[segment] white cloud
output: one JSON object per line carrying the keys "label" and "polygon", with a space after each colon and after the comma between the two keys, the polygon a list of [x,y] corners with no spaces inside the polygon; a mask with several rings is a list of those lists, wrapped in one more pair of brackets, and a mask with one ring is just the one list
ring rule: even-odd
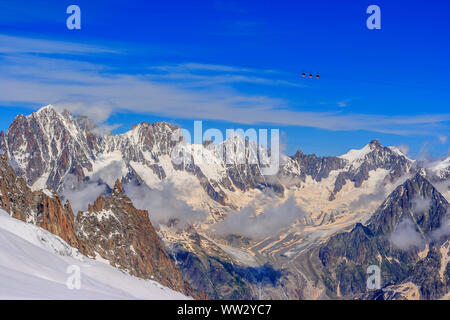
{"label": "white cloud", "polygon": [[394,233],[390,235],[389,239],[393,245],[402,250],[407,250],[411,249],[415,247],[421,247],[426,243],[420,234],[416,229],[414,223],[409,219],[403,219],[399,224],[396,229]]}
{"label": "white cloud", "polygon": [[450,209],[448,209],[447,214],[447,215],[443,220],[440,227],[432,232],[432,239],[437,240],[439,240],[443,238],[448,238],[450,235]]}
{"label": "white cloud", "polygon": [[439,138],[440,143],[445,144],[446,144],[446,143],[448,139],[448,137],[444,135],[441,135],[437,138]]}
{"label": "white cloud", "polygon": [[[268,236],[273,235],[282,230],[291,226],[296,221],[306,214],[297,204],[294,196],[289,196],[286,201],[280,203],[276,203],[274,195],[268,194],[264,194],[258,197],[247,206],[236,212],[228,214],[224,220],[215,226],[214,234],[220,235],[237,234],[256,239],[262,239]],[[259,206],[263,208],[263,211],[257,214]]]}
{"label": "white cloud", "polygon": [[423,198],[417,197],[413,199],[412,198],[413,207],[413,211],[418,214],[421,214],[426,212],[430,209],[431,199],[429,198]]}
{"label": "white cloud", "polygon": [[409,155],[410,153],[410,146],[407,144],[401,144],[394,147],[398,148],[404,155]]}
{"label": "white cloud", "polygon": [[65,200],[69,200],[75,215],[80,211],[86,211],[88,208],[88,204],[93,204],[98,197],[102,194],[106,192],[106,186],[95,182],[86,182],[78,181],[77,177],[73,175],[69,175],[64,179],[63,186],[62,196]]}
{"label": "white cloud", "polygon": [[279,73],[273,70],[255,69],[238,67],[232,66],[213,64],[206,64],[191,62],[189,63],[183,63],[171,65],[154,66],[149,68],[151,69],[169,72],[175,72],[180,73],[178,72],[195,71],[212,71],[219,72],[242,73]]}
{"label": "white cloud", "polygon": [[[388,190],[387,190],[384,181],[379,181],[376,185],[374,191],[370,193],[366,194],[362,193],[357,199],[352,201],[349,205],[349,209],[351,212],[356,211],[362,209],[367,209],[371,207],[370,205],[374,203],[380,203],[386,198],[388,194]],[[396,184],[399,184],[397,180]]]}
{"label": "white cloud", "polygon": [[68,42],[64,41],[59,41],[34,38],[19,37],[0,34],[0,53],[9,53],[7,54],[16,53],[32,53],[55,54],[71,54],[73,55],[84,54],[82,55],[100,53],[119,53],[119,50],[113,50],[99,46]]}
{"label": "white cloud", "polygon": [[56,109],[60,112],[67,110],[74,114],[78,114],[85,115],[96,123],[102,123],[107,120],[110,116],[113,110],[112,105],[106,103],[101,101],[100,102],[92,101],[90,102],[86,101],[82,102],[78,101],[71,102],[66,101],[62,102],[58,102],[53,105]]}
{"label": "white cloud", "polygon": [[195,210],[184,201],[178,199],[178,196],[186,191],[178,189],[172,182],[163,182],[159,189],[151,189],[145,185],[140,185],[128,184],[124,186],[125,194],[132,200],[134,205],[140,209],[148,210],[150,218],[153,224],[157,225],[161,224],[168,225],[181,229],[185,228],[196,223],[204,221],[207,216],[207,212],[199,210]]}
{"label": "white cloud", "polygon": [[344,108],[348,106],[349,104],[353,99],[344,99],[346,100],[339,101],[337,104],[339,107]]}
{"label": "white cloud", "polygon": [[105,183],[112,189],[114,186],[116,181],[122,179],[124,170],[126,170],[124,161],[112,161],[111,163],[97,171],[89,178],[90,183]]}

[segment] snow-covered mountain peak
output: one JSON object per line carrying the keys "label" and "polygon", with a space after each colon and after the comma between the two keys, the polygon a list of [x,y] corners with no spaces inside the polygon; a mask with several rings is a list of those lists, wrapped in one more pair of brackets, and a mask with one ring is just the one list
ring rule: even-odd
{"label": "snow-covered mountain peak", "polygon": [[350,162],[353,162],[364,159],[367,154],[373,151],[377,150],[381,150],[384,148],[379,141],[380,140],[372,140],[370,143],[366,144],[363,148],[359,149],[353,149],[349,150],[346,154],[340,156],[340,158],[342,158]]}
{"label": "snow-covered mountain peak", "polygon": [[40,108],[40,109],[35,112],[37,114],[41,114],[51,112],[57,112],[55,107],[51,104],[44,106]]}
{"label": "snow-covered mountain peak", "polygon": [[339,156],[341,158],[346,160],[351,163],[357,161],[364,159],[365,156],[373,150],[371,144],[367,144],[361,149],[353,149],[349,150],[346,154]]}
{"label": "snow-covered mountain peak", "polygon": [[407,163],[410,165],[413,161],[407,157],[398,148],[394,147],[385,147],[377,140],[373,140],[362,148],[360,149],[353,149],[343,155],[338,157],[347,161],[347,166],[350,168],[357,169],[364,163],[370,166],[378,166],[383,165],[386,163],[398,162]]}
{"label": "snow-covered mountain peak", "polygon": [[143,130],[149,130],[149,129],[157,131],[173,131],[179,128],[180,127],[176,126],[164,121],[158,122],[148,123],[150,122],[143,121],[143,122],[136,124],[135,123],[129,131],[130,132],[138,130],[138,131]]}

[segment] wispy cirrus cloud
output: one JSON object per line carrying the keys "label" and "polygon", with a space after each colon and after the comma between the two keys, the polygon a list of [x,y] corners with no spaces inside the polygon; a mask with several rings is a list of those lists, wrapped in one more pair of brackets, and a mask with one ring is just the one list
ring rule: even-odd
{"label": "wispy cirrus cloud", "polygon": [[245,83],[265,85],[276,85],[296,87],[302,87],[306,86],[297,82],[287,81],[278,77],[274,78],[273,76],[280,76],[284,74],[279,71],[268,69],[259,69],[213,64],[206,64],[189,62],[189,63],[172,64],[164,65],[151,66],[147,69],[152,73],[148,76],[155,80],[160,80],[183,81],[191,86],[198,86],[215,85],[237,83]]}
{"label": "wispy cirrus cloud", "polygon": [[[244,83],[264,86],[259,92],[265,92],[266,86],[296,86],[285,79],[282,74],[272,70],[262,70],[216,64],[206,64],[190,62],[164,65],[150,66],[138,74],[131,74],[107,65],[67,58],[75,54],[81,56],[117,54],[122,51],[81,44],[47,40],[23,38],[0,35],[0,101],[4,104],[13,104],[24,103],[36,105],[45,105],[50,103],[92,116],[99,121],[103,121],[113,112],[121,110],[179,118],[211,120],[220,120],[244,124],[270,124],[282,126],[301,126],[332,130],[365,130],[403,135],[416,134],[436,135],[449,129],[450,114],[428,114],[404,116],[392,116],[376,114],[347,113],[342,110],[334,112],[317,112],[300,110],[292,107],[292,101],[264,94],[249,93],[239,89],[235,84]],[[63,54],[64,59],[57,55]]]}
{"label": "wispy cirrus cloud", "polygon": [[344,108],[348,106],[351,102],[353,99],[348,98],[350,99],[345,99],[341,101],[338,101],[337,104],[339,107]]}
{"label": "wispy cirrus cloud", "polygon": [[155,66],[151,66],[150,69],[158,70],[162,71],[171,72],[176,72],[199,71],[213,71],[226,72],[253,73],[262,72],[260,73],[275,72],[271,70],[257,70],[248,68],[244,68],[231,66],[214,64],[206,64],[187,62],[189,63],[184,63],[168,65]]}
{"label": "wispy cirrus cloud", "polygon": [[0,53],[7,54],[28,54],[32,53],[37,54],[66,54],[77,55],[81,54],[85,55],[101,53],[119,53],[118,50],[92,45],[52,40],[34,38],[20,37],[0,34]]}

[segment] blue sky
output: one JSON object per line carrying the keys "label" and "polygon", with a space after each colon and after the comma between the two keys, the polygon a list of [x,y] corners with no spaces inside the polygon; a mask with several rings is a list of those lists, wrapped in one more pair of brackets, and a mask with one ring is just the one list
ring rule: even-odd
{"label": "blue sky", "polygon": [[[450,43],[449,1],[437,0],[431,5],[425,1],[299,1],[94,1],[0,1],[0,129],[6,130],[17,113],[27,114],[43,105],[52,104],[70,108],[74,113],[84,113],[117,132],[127,131],[134,122],[166,120],[191,129],[194,120],[203,120],[203,128],[280,128],[287,153],[292,154],[300,147],[304,152],[325,155],[341,154],[352,148],[360,148],[374,138],[386,145],[400,145],[408,149],[412,157],[424,155],[443,156],[449,153],[450,103]],[[81,30],[67,30],[66,25],[66,7],[76,3],[81,9]],[[376,3],[381,9],[381,30],[366,29],[366,7]],[[320,73],[321,79],[302,79],[299,75],[303,72]]]}

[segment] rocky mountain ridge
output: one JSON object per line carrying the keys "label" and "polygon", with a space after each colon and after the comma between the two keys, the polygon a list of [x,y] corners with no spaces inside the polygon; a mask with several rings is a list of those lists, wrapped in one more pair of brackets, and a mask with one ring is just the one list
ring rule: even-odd
{"label": "rocky mountain ridge", "polygon": [[[116,135],[104,134],[86,117],[74,116],[67,111],[59,112],[52,106],[47,106],[28,116],[17,116],[6,133],[0,133],[0,150],[8,154],[9,158],[17,164],[16,170],[34,190],[47,187],[60,192],[68,175],[74,175],[79,180],[96,178],[96,173],[113,164],[117,165],[117,175],[107,181],[111,189],[116,179],[127,180],[135,180],[149,184],[148,179],[161,181],[179,171],[184,171],[196,178],[206,194],[213,200],[222,205],[235,206],[230,196],[238,190],[244,192],[256,188],[260,189],[269,188],[282,195],[289,185],[284,182],[287,178],[296,180],[299,184],[308,176],[317,181],[327,178],[332,171],[338,172],[330,198],[331,202],[348,180],[357,188],[368,178],[371,171],[382,168],[388,170],[392,179],[398,177],[411,171],[412,161],[395,149],[384,147],[377,141],[373,141],[360,150],[351,150],[348,154],[338,157],[318,157],[314,155],[305,155],[299,151],[292,157],[281,155],[281,167],[277,176],[263,176],[257,154],[260,150],[243,138],[238,136],[230,138],[220,145],[186,145],[178,127],[163,122],[150,124],[144,122],[135,126],[128,132]],[[175,146],[181,146],[186,161],[175,164],[172,160]],[[226,152],[236,152],[231,162],[225,160]]]}
{"label": "rocky mountain ridge", "polygon": [[130,200],[123,193],[123,188],[118,180],[111,195],[106,199],[100,196],[93,205],[89,205],[89,211],[80,213],[75,220],[69,201],[62,205],[59,196],[47,189],[40,191],[31,191],[22,178],[18,178],[6,155],[0,155],[0,208],[4,210],[14,218],[33,224],[58,236],[86,256],[105,261],[109,264],[141,278],[154,280],[174,290],[196,298],[207,298],[201,293],[195,292],[183,279],[180,271],[166,252],[149,219],[148,212],[136,209]]}

